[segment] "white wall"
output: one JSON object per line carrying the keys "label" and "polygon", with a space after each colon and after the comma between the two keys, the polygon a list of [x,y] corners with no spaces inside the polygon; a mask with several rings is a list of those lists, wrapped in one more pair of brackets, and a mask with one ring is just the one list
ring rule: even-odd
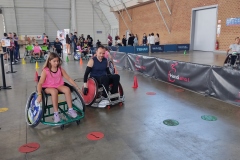
{"label": "white wall", "polygon": [[4,31],[3,19],[3,15],[1,13],[0,16],[0,39],[3,37]]}
{"label": "white wall", "polygon": [[[7,32],[15,32],[19,35],[41,35],[45,32],[49,37],[51,42],[56,38],[57,30],[66,29],[71,29],[71,0],[0,0],[0,5],[3,9],[3,14],[5,18]],[[87,36],[88,34],[92,36],[95,44],[98,38],[102,43],[107,43],[107,35],[109,31],[106,31],[105,27],[102,22],[97,13],[93,8],[91,2],[88,0],[76,0],[76,19],[78,35],[83,34]],[[97,31],[101,31],[103,32],[97,35]],[[110,15],[109,7],[107,10]]]}

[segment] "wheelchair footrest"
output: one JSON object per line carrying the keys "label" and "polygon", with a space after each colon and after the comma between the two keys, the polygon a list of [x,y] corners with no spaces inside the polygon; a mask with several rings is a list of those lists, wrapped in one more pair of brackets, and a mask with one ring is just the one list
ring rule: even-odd
{"label": "wheelchair footrest", "polygon": [[112,94],[108,95],[109,100],[110,99],[119,97],[121,95],[118,93],[114,93],[116,94]]}

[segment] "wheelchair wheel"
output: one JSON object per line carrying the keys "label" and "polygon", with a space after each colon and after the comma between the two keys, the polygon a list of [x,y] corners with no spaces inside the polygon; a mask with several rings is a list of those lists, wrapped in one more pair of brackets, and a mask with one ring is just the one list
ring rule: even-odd
{"label": "wheelchair wheel", "polygon": [[90,105],[91,106],[96,99],[97,97],[98,89],[98,85],[97,81],[93,78],[88,78],[87,84],[88,88],[88,93],[87,95],[83,95],[83,98],[86,105]]}
{"label": "wheelchair wheel", "polygon": [[48,54],[45,54],[44,56],[44,60],[47,60],[48,56]]}
{"label": "wheelchair wheel", "polygon": [[37,93],[33,92],[30,96],[27,102],[25,109],[25,116],[27,124],[33,128],[37,126],[40,122],[43,116],[43,110],[45,103],[45,98],[42,93],[42,103],[38,104],[36,102],[37,97]]}
{"label": "wheelchair wheel", "polygon": [[85,112],[85,106],[84,101],[82,97],[76,89],[72,86],[65,82],[64,85],[70,88],[71,92],[72,100],[72,104],[73,104],[77,107],[84,112]]}
{"label": "wheelchair wheel", "polygon": [[112,61],[109,61],[109,70],[111,74],[114,74],[115,72],[114,66]]}

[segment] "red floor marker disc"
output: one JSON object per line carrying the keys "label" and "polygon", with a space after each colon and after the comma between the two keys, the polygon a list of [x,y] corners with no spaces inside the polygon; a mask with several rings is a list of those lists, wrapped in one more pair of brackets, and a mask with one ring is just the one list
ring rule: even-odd
{"label": "red floor marker disc", "polygon": [[23,144],[20,148],[19,146],[19,152],[26,153],[32,152],[36,150],[41,146],[37,143],[31,142],[33,143],[28,143],[24,145]]}
{"label": "red floor marker disc", "polygon": [[99,140],[103,138],[104,136],[104,134],[100,132],[92,132],[88,134],[87,137],[89,140]]}
{"label": "red floor marker disc", "polygon": [[235,101],[240,103],[240,100],[239,99],[235,100]]}
{"label": "red floor marker disc", "polygon": [[148,92],[145,94],[150,95],[156,95],[156,93],[154,92]]}

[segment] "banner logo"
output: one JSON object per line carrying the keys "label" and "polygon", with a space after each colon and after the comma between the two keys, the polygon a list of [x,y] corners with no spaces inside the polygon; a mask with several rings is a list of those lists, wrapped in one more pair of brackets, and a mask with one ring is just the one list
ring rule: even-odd
{"label": "banner logo", "polygon": [[190,82],[190,78],[187,78],[179,75],[177,71],[176,66],[178,66],[178,62],[171,64],[171,69],[168,73],[168,80],[171,82],[175,82],[177,80],[186,82]]}
{"label": "banner logo", "polygon": [[113,62],[117,63],[121,62],[119,60],[115,59],[116,57],[117,52],[114,52],[113,55]]}
{"label": "banner logo", "polygon": [[140,70],[146,70],[146,67],[144,66],[142,66],[142,57],[140,56],[136,56],[135,63],[135,69],[139,71]]}

